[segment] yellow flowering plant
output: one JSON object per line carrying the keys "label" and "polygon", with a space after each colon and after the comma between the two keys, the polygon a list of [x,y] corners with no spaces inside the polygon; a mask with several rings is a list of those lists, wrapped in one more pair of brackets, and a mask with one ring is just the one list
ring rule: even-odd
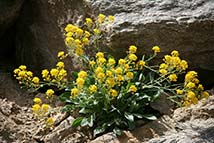
{"label": "yellow flowering plant", "polygon": [[[100,14],[96,19],[86,18],[82,28],[68,23],[65,29],[66,33],[65,42],[68,48],[68,55],[63,50],[58,53],[59,62],[51,70],[45,69],[41,72],[42,79],[33,76],[33,72],[27,71],[27,67],[23,65],[14,70],[14,75],[21,85],[36,89],[43,88],[44,86],[49,87],[45,92],[46,98],[52,101],[55,93],[54,89],[60,90],[63,93],[58,97],[65,104],[62,110],[74,116],[75,120],[72,125],[73,127],[82,126],[86,126],[90,128],[94,137],[101,134],[110,131],[114,131],[119,136],[122,129],[134,129],[138,120],[154,120],[161,114],[149,105],[158,99],[162,93],[168,93],[168,98],[182,106],[189,106],[192,104],[197,104],[198,100],[210,96],[204,89],[198,78],[197,72],[193,71],[186,72],[188,66],[188,62],[179,57],[179,52],[175,50],[169,55],[164,55],[163,62],[159,65],[150,65],[151,62],[161,50],[158,46],[152,46],[153,54],[147,58],[144,54],[141,57],[137,56],[137,47],[134,45],[129,46],[127,54],[124,58],[116,59],[109,55],[104,53],[99,50],[99,40],[103,37],[102,33],[106,30],[105,26],[114,20],[113,16],[107,16]],[[53,119],[49,117],[51,106],[42,103],[41,99],[35,97],[32,111],[37,118],[45,118],[47,128],[54,123]],[[77,72],[74,70],[69,78],[64,64],[62,60],[68,56],[78,55],[84,62],[85,66]],[[182,74],[186,73],[183,84],[176,81],[182,81]],[[89,49],[94,47],[95,51]],[[88,53],[90,50],[92,53]],[[67,79],[72,79],[71,81]]]}

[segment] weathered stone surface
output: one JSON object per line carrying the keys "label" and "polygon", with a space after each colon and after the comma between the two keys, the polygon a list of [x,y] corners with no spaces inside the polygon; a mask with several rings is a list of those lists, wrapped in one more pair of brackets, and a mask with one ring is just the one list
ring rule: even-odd
{"label": "weathered stone surface", "polygon": [[115,32],[112,34],[110,44],[112,48],[112,53],[117,56],[123,52],[123,56],[126,50],[129,45],[134,44],[139,47],[139,53],[149,53],[154,45],[160,45],[162,53],[161,55],[166,54],[175,49],[180,51],[181,57],[187,59],[191,68],[198,69],[202,75],[202,79],[208,83],[214,83],[214,79],[209,76],[213,77],[214,67],[214,60],[213,56],[214,52],[214,1],[212,0],[122,0],[118,1],[100,0],[87,0],[89,6],[93,9],[96,14],[100,12],[107,14],[111,14],[115,16],[115,23],[114,28]]}
{"label": "weathered stone surface", "polygon": [[[24,64],[28,65],[32,69],[37,69],[37,71],[46,68],[53,67],[57,60],[57,52],[61,50],[66,50],[64,42],[64,27],[69,23],[74,23],[74,22],[78,23],[78,19],[81,19],[82,15],[87,15],[88,12],[86,7],[81,0],[50,0],[46,1],[42,0],[27,0],[23,6],[23,9],[17,22],[16,50],[17,60],[20,64]],[[73,64],[69,64],[70,60],[67,64],[71,65]]]}
{"label": "weathered stone surface", "polygon": [[5,1],[0,1],[0,38],[1,38],[5,31],[13,24],[14,24],[15,21],[19,14],[19,12],[24,1],[24,0],[9,0]]}

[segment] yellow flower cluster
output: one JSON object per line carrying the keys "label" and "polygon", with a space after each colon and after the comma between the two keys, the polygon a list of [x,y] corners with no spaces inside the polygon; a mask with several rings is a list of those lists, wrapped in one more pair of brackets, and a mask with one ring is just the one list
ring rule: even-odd
{"label": "yellow flower cluster", "polygon": [[59,84],[63,84],[67,81],[66,77],[67,75],[67,71],[64,69],[65,65],[64,67],[64,62],[60,61],[56,64],[56,68],[52,68],[49,72],[47,69],[42,70],[42,77],[44,81],[48,81],[51,82],[49,81]]}
{"label": "yellow flower cluster", "polygon": [[46,98],[52,100],[54,96],[54,92],[55,94],[54,90],[50,89],[49,88],[46,92]]}
{"label": "yellow flower cluster", "polygon": [[171,55],[165,55],[164,60],[163,58],[164,63],[160,64],[159,69],[160,76],[161,75],[167,75],[168,73],[168,79],[173,82],[176,82],[178,77],[177,76],[176,71],[177,73],[181,73],[181,72],[186,70],[188,68],[188,64],[185,60],[181,60],[179,56],[179,52],[175,50],[171,52]]}
{"label": "yellow flower cluster", "polygon": [[72,52],[74,50],[77,55],[82,56],[84,51],[83,49],[85,45],[86,46],[89,45],[90,41],[89,39],[90,39],[91,34],[90,32],[85,30],[85,31],[82,29],[74,25],[70,24],[68,24],[65,29],[66,33],[65,34],[66,38],[65,41],[66,45],[70,48],[69,51],[70,52]]}
{"label": "yellow flower cluster", "polygon": [[[129,47],[128,56],[123,59],[119,59],[117,62],[114,58],[110,57],[106,59],[104,53],[100,52],[96,52],[95,60],[90,61],[89,64],[90,67],[92,72],[92,76],[90,73],[90,77],[88,77],[88,75],[86,71],[80,71],[77,78],[75,82],[75,87],[71,89],[71,96],[72,98],[78,96],[80,92],[85,92],[88,94],[92,94],[98,92],[99,88],[103,88],[107,91],[110,96],[115,97],[117,96],[119,91],[116,90],[117,88],[118,87],[125,83],[130,83],[131,81],[134,77],[134,71],[137,70],[142,70],[145,65],[145,61],[141,60],[137,61],[138,58],[135,54],[137,50],[136,46],[133,45]],[[131,92],[133,93],[137,92],[137,88],[133,83],[128,87],[127,92]],[[85,88],[85,82],[86,78],[94,78],[93,79],[94,83]]]}
{"label": "yellow flower cluster", "polygon": [[199,100],[203,98],[207,98],[209,97],[209,93],[205,91],[204,92],[204,88],[202,84],[199,84],[200,81],[199,81],[197,77],[198,77],[198,76],[197,72],[193,71],[189,71],[185,76],[184,89],[179,89],[177,90],[177,94],[184,94],[184,99],[183,104],[186,106],[190,106],[192,104],[197,104]]}
{"label": "yellow flower cluster", "polygon": [[34,74],[30,71],[28,71],[26,66],[24,65],[20,65],[22,66],[18,66],[20,67],[14,70],[14,77],[16,77],[16,78],[19,82],[19,84],[22,84],[28,87],[38,87],[39,85],[40,79],[37,77],[32,75]]}
{"label": "yellow flower cluster", "polygon": [[39,98],[34,98],[34,103],[35,103],[32,107],[32,109],[33,113],[36,118],[42,118],[46,117],[49,113],[50,107],[48,104],[42,104],[42,100]]}
{"label": "yellow flower cluster", "polygon": [[75,51],[76,55],[81,56],[84,54],[85,48],[86,47],[93,43],[93,41],[99,39],[102,31],[104,30],[104,25],[112,23],[114,20],[114,16],[111,16],[111,15],[107,17],[103,14],[99,14],[99,15],[94,22],[91,18],[86,18],[85,21],[84,25],[86,26],[86,30],[83,29],[77,26],[70,24],[68,24],[65,28],[65,37],[66,35],[65,42],[66,44],[69,48],[69,54],[71,54]]}
{"label": "yellow flower cluster", "polygon": [[75,84],[77,85],[75,87],[71,89],[71,98],[75,97],[79,94],[79,90],[80,92],[83,88],[85,83],[85,79],[87,78],[87,72],[82,70],[82,72],[81,70],[78,74],[78,79],[77,77]]}
{"label": "yellow flower cluster", "polygon": [[43,103],[42,104],[42,100],[40,98],[36,97],[33,101],[34,101],[34,105],[32,107],[32,111],[34,115],[34,117],[40,120],[45,120],[46,129],[47,128],[49,128],[53,126],[54,124],[54,119],[50,117],[48,117],[50,113],[51,108],[50,105]]}

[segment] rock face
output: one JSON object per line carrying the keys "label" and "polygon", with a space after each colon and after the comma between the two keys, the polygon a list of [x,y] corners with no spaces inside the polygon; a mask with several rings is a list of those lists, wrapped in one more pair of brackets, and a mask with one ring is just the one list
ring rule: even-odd
{"label": "rock face", "polygon": [[[15,61],[12,61],[13,57],[15,57],[14,53],[14,42],[15,38],[14,37],[15,33],[14,26],[17,19],[19,15],[21,9],[22,3],[23,5],[24,0],[9,0],[3,1],[5,0],[1,1],[0,2],[0,68],[1,72],[3,69],[9,69],[12,64]],[[9,60],[5,60],[5,58],[7,59]],[[8,58],[9,57],[11,58]],[[5,68],[6,67],[8,68]]]}
{"label": "rock face", "polygon": [[214,1],[212,0],[122,0],[118,1],[100,0],[87,0],[89,6],[93,9],[96,14],[100,12],[106,14],[110,14],[115,15],[115,22],[114,29],[115,31],[112,35],[110,44],[113,48],[113,54],[116,55],[121,54],[121,50],[125,52],[129,45],[134,44],[139,47],[139,53],[147,53],[151,52],[151,47],[157,45],[161,47],[162,54],[166,54],[170,52],[174,49],[180,51],[181,57],[187,60],[192,68],[197,69],[203,74],[202,77],[206,83],[210,82],[214,82],[210,77],[214,71],[214,59],[212,55],[214,54]]}
{"label": "rock face", "polygon": [[57,60],[56,56],[58,51],[66,49],[64,42],[63,31],[66,24],[71,23],[78,20],[82,15],[86,15],[86,9],[81,1],[77,0],[50,0],[46,1],[42,0],[27,0],[23,6],[23,9],[17,22],[16,50],[17,61],[19,61],[19,64],[24,64],[28,65],[32,69],[40,70],[46,68],[54,66]]}
{"label": "rock face", "polygon": [[204,100],[200,101],[198,105],[194,105],[189,108],[184,107],[176,109],[172,115],[170,116],[165,115],[159,119],[134,130],[135,131],[124,131],[122,136],[118,138],[112,133],[106,134],[92,141],[92,143],[106,142],[112,142],[116,143],[123,142],[138,143],[142,142],[149,143],[184,143],[182,142],[189,143],[200,143],[198,142],[209,143],[214,142],[214,96],[211,96],[208,100]]}

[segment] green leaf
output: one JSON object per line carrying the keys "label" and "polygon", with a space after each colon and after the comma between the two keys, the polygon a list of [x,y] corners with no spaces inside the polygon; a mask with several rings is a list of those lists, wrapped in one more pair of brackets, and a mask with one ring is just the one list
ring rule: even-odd
{"label": "green leaf", "polygon": [[95,128],[93,132],[95,137],[97,135],[104,132],[105,130],[105,128],[103,127],[98,127],[96,128]]}
{"label": "green leaf", "polygon": [[89,125],[89,123],[88,118],[84,117],[81,122],[81,126],[85,126]]}
{"label": "green leaf", "polygon": [[78,117],[80,118],[75,119],[73,123],[72,122],[72,127],[76,127],[80,125],[83,119],[83,117]]}
{"label": "green leaf", "polygon": [[126,119],[128,119],[130,121],[134,121],[134,116],[131,114],[127,112],[124,113],[126,114],[124,114]]}
{"label": "green leaf", "polygon": [[149,120],[156,120],[157,118],[157,117],[151,114],[147,114],[143,115],[143,117]]}
{"label": "green leaf", "polygon": [[62,93],[59,97],[59,100],[63,102],[70,102],[70,92],[66,92]]}
{"label": "green leaf", "polygon": [[133,115],[138,118],[140,119],[144,117],[140,114],[136,113],[135,113]]}
{"label": "green leaf", "polygon": [[88,122],[90,123],[88,124],[90,128],[91,127],[93,126],[94,117],[95,116],[91,115]]}
{"label": "green leaf", "polygon": [[123,133],[122,132],[119,128],[115,127],[113,130],[114,133],[119,136]]}

